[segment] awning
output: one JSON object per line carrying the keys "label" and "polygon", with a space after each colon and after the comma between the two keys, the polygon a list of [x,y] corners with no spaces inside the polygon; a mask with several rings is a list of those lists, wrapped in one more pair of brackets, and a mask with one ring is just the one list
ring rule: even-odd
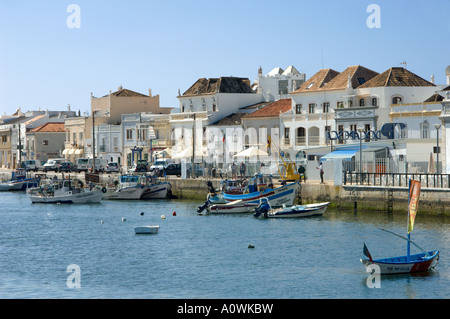
{"label": "awning", "polygon": [[64,155],[68,153],[69,149],[64,149],[62,153]]}
{"label": "awning", "polygon": [[336,159],[350,159],[355,155],[358,150],[338,150],[327,154],[321,158],[321,161],[330,161]]}
{"label": "awning", "polygon": [[75,150],[76,149],[70,149],[67,154],[70,155],[74,154]]}
{"label": "awning", "polygon": [[82,149],[77,149],[75,152],[76,155],[79,155],[84,153],[84,150]]}

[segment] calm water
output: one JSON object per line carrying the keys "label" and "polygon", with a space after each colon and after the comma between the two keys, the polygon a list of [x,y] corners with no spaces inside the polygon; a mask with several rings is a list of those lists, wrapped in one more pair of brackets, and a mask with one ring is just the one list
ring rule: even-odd
{"label": "calm water", "polygon": [[[405,235],[407,216],[382,213],[359,213],[328,210],[323,217],[283,220],[258,220],[249,215],[221,216],[198,216],[195,209],[202,203],[175,201],[148,201],[144,202],[108,201],[93,205],[47,205],[31,204],[26,194],[2,192],[0,196],[0,298],[202,298],[232,299],[368,298],[450,298],[450,218],[418,216],[412,239],[427,250],[440,249],[441,255],[437,269],[425,275],[382,276],[380,288],[367,288],[366,281],[368,276],[360,260],[364,241],[375,258],[405,254],[406,241],[378,229],[383,228]],[[80,266],[80,288],[67,288],[67,267],[72,264]],[[158,235],[135,235],[134,226],[161,225]],[[248,249],[249,244],[255,245],[255,249]]]}

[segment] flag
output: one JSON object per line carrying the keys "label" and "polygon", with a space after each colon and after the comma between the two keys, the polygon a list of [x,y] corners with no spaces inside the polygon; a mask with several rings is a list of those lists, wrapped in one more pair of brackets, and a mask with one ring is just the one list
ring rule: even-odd
{"label": "flag", "polygon": [[421,182],[414,180],[410,180],[409,194],[408,215],[408,233],[412,232],[416,215],[418,209],[418,205],[421,186]]}
{"label": "flag", "polygon": [[366,245],[365,246],[365,242],[364,245],[363,252],[365,256],[369,258],[370,262],[374,262],[373,261],[371,254],[370,254],[368,249]]}

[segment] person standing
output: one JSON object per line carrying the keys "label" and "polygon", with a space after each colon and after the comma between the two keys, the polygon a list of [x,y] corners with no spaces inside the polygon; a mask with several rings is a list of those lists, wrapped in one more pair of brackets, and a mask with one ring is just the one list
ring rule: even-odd
{"label": "person standing", "polygon": [[232,179],[236,179],[237,177],[237,167],[235,163],[233,162],[231,166]]}
{"label": "person standing", "polygon": [[244,178],[245,176],[246,165],[242,162],[240,166],[240,174],[241,178]]}
{"label": "person standing", "polygon": [[300,164],[298,170],[300,182],[302,181],[302,177],[305,183],[306,181],[305,168],[301,165],[303,164]]}
{"label": "person standing", "polygon": [[319,169],[319,172],[321,180],[321,185],[322,183],[323,185],[324,181],[323,177],[324,173],[323,163],[321,162],[320,161],[319,167],[316,169]]}

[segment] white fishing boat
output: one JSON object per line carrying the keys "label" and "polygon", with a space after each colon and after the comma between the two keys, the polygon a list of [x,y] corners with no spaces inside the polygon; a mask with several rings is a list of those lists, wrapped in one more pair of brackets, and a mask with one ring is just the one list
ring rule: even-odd
{"label": "white fishing boat", "polygon": [[27,177],[26,170],[24,169],[17,169],[12,172],[12,177],[8,180],[0,183],[0,191],[24,191],[29,188],[33,187],[37,187],[39,183],[39,178]]}
{"label": "white fishing boat", "polygon": [[117,187],[107,187],[103,198],[107,200],[139,200],[144,193],[147,189],[145,178],[137,175],[120,175]]}
{"label": "white fishing boat", "polygon": [[104,193],[101,187],[97,186],[93,187],[92,189],[83,187],[81,181],[67,179],[63,180],[51,180],[38,187],[33,188],[28,191],[27,192],[32,203],[59,203],[76,204],[97,203],[101,201]]}
{"label": "white fishing boat", "polygon": [[288,207],[285,206],[281,208],[273,209],[272,208],[266,209],[262,208],[261,205],[255,210],[254,215],[255,217],[274,218],[298,218],[314,216],[320,216],[324,214],[330,203],[328,202],[324,202],[322,203],[318,203],[302,205],[296,205]]}
{"label": "white fishing boat", "polygon": [[169,196],[167,195],[171,193],[172,185],[168,182],[156,182],[158,183],[151,184],[147,184],[145,189],[141,197],[141,199],[164,199],[168,197]]}
{"label": "white fishing boat", "polygon": [[154,234],[158,233],[159,229],[159,225],[155,225],[151,226],[143,226],[135,227],[135,234]]}
{"label": "white fishing boat", "polygon": [[[210,204],[206,206],[206,210],[206,214],[229,214],[246,213],[250,213],[254,211],[254,209],[260,204],[251,203],[240,200],[236,201],[222,204]],[[200,208],[197,210],[200,215],[204,210],[200,210]]]}

